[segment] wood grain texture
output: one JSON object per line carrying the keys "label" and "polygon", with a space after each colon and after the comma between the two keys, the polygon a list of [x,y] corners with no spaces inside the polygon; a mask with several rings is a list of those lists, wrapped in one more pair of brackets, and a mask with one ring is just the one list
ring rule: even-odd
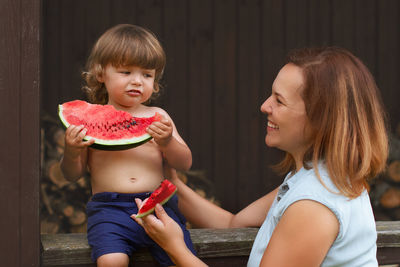
{"label": "wood grain texture", "polygon": [[[252,245],[257,234],[258,228],[238,228],[236,229],[189,229],[192,239],[198,255],[201,259],[208,263],[214,263],[209,266],[222,266],[223,263],[228,263],[235,264],[229,266],[241,266],[246,263],[251,250]],[[78,264],[91,264],[90,255],[90,248],[87,242],[85,234],[67,234],[49,235],[42,235],[43,255],[42,253],[43,266],[68,266]],[[378,220],[377,225],[378,239],[377,243],[378,249],[377,257],[380,264],[390,264],[400,262],[400,221],[395,221],[387,222]],[[132,263],[141,266],[146,263],[151,264],[152,259],[148,251],[145,249],[135,253],[132,258]]]}

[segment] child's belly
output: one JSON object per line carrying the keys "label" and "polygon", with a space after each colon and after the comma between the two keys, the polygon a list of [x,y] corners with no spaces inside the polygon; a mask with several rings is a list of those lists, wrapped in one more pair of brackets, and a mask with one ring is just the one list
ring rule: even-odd
{"label": "child's belly", "polygon": [[92,189],[93,194],[101,192],[109,192],[130,193],[147,192],[152,191],[158,187],[163,178],[163,165],[162,156],[157,147],[153,144],[149,143],[133,149],[121,151],[109,151],[91,150],[88,161],[90,170]]}

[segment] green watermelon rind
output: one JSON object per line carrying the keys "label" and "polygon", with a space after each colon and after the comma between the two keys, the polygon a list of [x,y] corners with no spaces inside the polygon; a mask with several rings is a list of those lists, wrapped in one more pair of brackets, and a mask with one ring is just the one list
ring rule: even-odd
{"label": "green watermelon rind", "polygon": [[[135,217],[137,218],[141,218],[148,215],[154,211],[155,209],[155,207],[150,208],[152,209],[147,210],[147,211],[142,213],[138,213]],[[177,187],[169,196],[159,203],[162,205],[163,205],[170,200],[170,199],[177,191]]]}
{"label": "green watermelon rind", "polygon": [[[105,140],[93,137],[88,135],[83,138],[83,139],[87,141],[93,139],[95,140],[95,143],[90,146],[91,147],[96,149],[113,151],[118,150],[124,150],[136,147],[145,143],[152,139],[152,136],[147,133],[143,135],[138,137],[136,137],[127,139],[111,140]],[[62,105],[58,105],[58,114],[61,121],[66,130],[70,125],[65,119],[62,113],[63,111]]]}

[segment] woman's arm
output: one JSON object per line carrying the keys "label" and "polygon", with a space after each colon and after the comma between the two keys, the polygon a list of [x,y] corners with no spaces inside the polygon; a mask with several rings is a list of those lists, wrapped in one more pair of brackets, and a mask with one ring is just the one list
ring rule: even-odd
{"label": "woman's arm", "polygon": [[338,220],[331,210],[319,203],[311,200],[300,200],[287,208],[280,220],[274,231],[262,258],[260,265],[264,267],[271,266],[296,266],[300,267],[305,266],[320,266],[331,246],[339,233],[339,224]]}
{"label": "woman's arm", "polygon": [[241,211],[235,215],[228,211],[216,205],[199,195],[180,180],[175,170],[171,168],[167,167],[164,172],[165,176],[171,180],[176,185],[178,189],[177,193],[179,197],[179,210],[183,213],[187,220],[197,227],[204,228],[228,228],[251,227],[258,227],[262,224],[277,193],[277,189],[252,203]]}

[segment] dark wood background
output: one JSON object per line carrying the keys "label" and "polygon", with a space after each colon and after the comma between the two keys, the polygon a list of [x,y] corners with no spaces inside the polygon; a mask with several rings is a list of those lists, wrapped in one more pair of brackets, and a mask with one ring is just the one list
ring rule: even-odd
{"label": "dark wood background", "polygon": [[265,147],[266,118],[259,110],[261,104],[270,92],[271,85],[288,50],[299,47],[321,45],[335,45],[345,47],[361,58],[373,73],[381,90],[390,118],[390,124],[393,129],[400,121],[399,89],[400,79],[398,63],[400,59],[400,1],[394,0],[227,0],[167,0],[84,0],[43,0],[43,40],[41,108],[43,113],[55,116],[58,103],[84,97],[80,90],[82,83],[80,75],[91,47],[97,38],[108,28],[118,23],[129,23],[144,26],[156,34],[164,46],[167,56],[167,66],[163,81],[164,87],[159,103],[172,116],[181,134],[191,148],[194,160],[192,169],[204,170],[214,185],[215,193],[223,207],[235,212],[278,185],[282,178],[275,175],[268,166],[280,160],[281,152]]}
{"label": "dark wood background", "polygon": [[1,266],[23,267],[28,266],[40,266],[39,196],[40,152],[39,148],[40,136],[39,106],[40,70],[40,0],[0,0],[0,7],[0,104],[0,136],[1,140],[0,159],[0,252]]}

